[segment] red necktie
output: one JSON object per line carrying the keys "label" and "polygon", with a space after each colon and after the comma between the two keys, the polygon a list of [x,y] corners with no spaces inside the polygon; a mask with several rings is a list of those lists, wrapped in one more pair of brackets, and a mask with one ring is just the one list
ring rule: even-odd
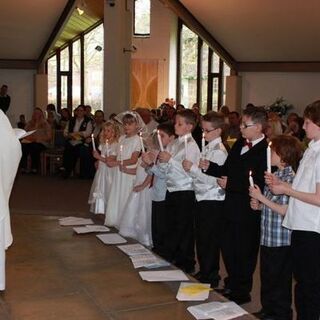
{"label": "red necktie", "polygon": [[245,140],[243,146],[248,146],[249,149],[251,149],[253,145],[251,144],[253,143],[247,140]]}

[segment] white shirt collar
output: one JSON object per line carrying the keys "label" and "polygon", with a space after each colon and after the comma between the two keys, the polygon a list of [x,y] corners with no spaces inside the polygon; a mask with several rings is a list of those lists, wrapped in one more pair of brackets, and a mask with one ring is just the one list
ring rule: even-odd
{"label": "white shirt collar", "polygon": [[214,147],[216,145],[221,143],[222,141],[221,137],[217,137],[217,138],[211,141],[206,145],[209,147]]}
{"label": "white shirt collar", "polygon": [[320,150],[320,140],[316,141],[315,140],[311,140],[308,145],[310,149],[315,150],[313,151],[317,151]]}
{"label": "white shirt collar", "polygon": [[183,142],[186,136],[186,138],[188,138],[192,136],[191,133],[188,133],[188,134],[181,136],[178,137],[178,141],[181,142]]}
{"label": "white shirt collar", "polygon": [[251,141],[252,145],[253,146],[257,144],[265,138],[265,135],[263,134],[261,135],[263,136],[255,140]]}

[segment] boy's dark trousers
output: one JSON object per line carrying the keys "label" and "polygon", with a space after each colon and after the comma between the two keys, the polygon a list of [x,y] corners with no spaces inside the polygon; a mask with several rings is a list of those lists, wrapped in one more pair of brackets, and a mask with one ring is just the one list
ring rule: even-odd
{"label": "boy's dark trousers", "polygon": [[161,256],[166,256],[165,249],[165,242],[167,226],[167,219],[166,202],[164,201],[152,201],[152,214],[151,221],[152,229],[153,251]]}
{"label": "boy's dark trousers", "polygon": [[291,307],[292,299],[292,259],[291,248],[290,246],[276,247],[272,247],[260,246],[260,266],[261,288],[261,301],[263,312],[274,319],[281,320],[292,320],[292,311]]}
{"label": "boy's dark trousers", "polygon": [[200,268],[200,276],[199,280],[202,282],[207,282],[217,285],[219,281],[219,266],[221,246],[221,239],[223,224],[223,201],[208,200],[204,200],[196,203],[195,216],[196,243],[197,255]]}
{"label": "boy's dark trousers", "polygon": [[303,231],[298,231],[294,230],[292,233],[291,241],[293,264],[293,273],[297,282],[295,288],[295,304],[297,311],[297,320],[320,320],[320,234],[315,232]]}
{"label": "boy's dark trousers", "polygon": [[195,198],[194,191],[177,191],[175,192],[167,192],[166,197],[166,209],[168,214],[167,227],[167,231],[168,233],[166,239],[165,249],[168,254],[167,259],[189,274],[194,271],[195,260],[194,245],[194,214]]}

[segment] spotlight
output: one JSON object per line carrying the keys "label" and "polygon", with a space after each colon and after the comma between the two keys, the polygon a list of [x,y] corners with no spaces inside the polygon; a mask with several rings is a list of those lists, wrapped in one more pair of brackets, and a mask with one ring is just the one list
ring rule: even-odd
{"label": "spotlight", "polygon": [[83,15],[87,6],[86,2],[84,1],[86,0],[78,0],[77,3],[76,9],[78,13],[80,16]]}
{"label": "spotlight", "polygon": [[78,12],[78,13],[80,16],[83,15],[84,12],[85,11],[78,7],[76,8]]}

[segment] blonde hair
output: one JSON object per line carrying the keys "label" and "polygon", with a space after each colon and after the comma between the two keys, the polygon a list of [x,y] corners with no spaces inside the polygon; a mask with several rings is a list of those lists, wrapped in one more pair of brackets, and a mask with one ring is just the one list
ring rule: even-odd
{"label": "blonde hair", "polygon": [[110,121],[105,122],[102,127],[99,139],[100,143],[101,144],[102,144],[106,143],[105,130],[107,128],[112,128],[113,132],[114,133],[113,138],[110,139],[109,142],[110,143],[118,142],[118,140],[120,136],[120,130],[118,125],[113,121],[112,121],[108,120]]}

